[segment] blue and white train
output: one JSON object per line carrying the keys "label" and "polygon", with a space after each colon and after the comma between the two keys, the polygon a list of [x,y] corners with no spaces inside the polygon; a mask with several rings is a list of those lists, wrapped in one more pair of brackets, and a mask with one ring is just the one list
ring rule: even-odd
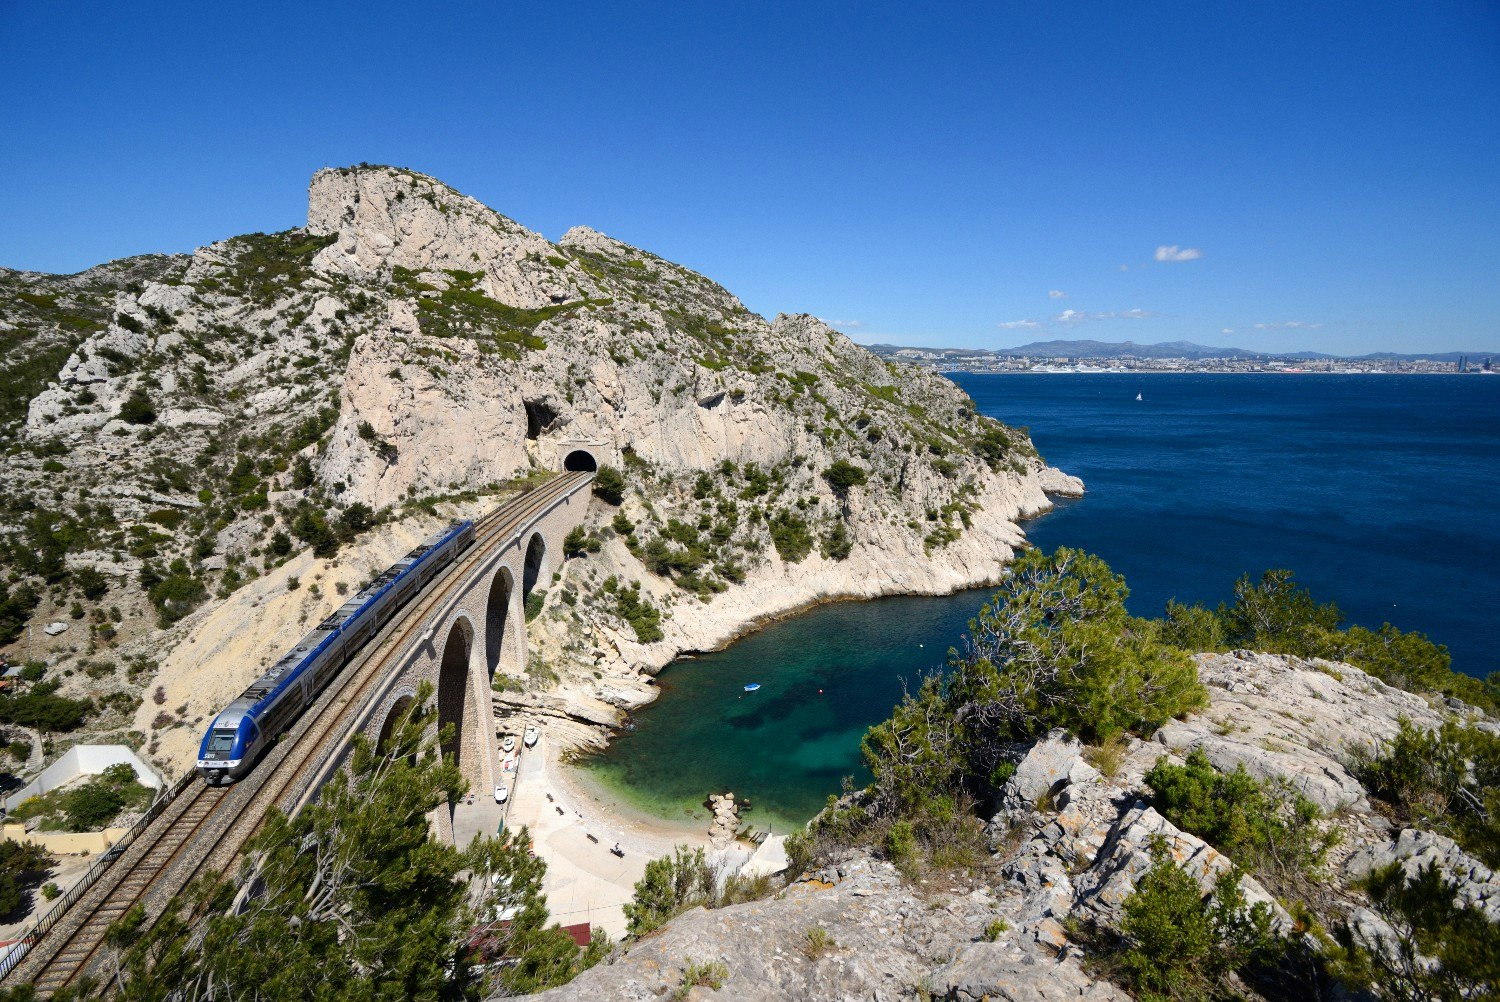
{"label": "blue and white train", "polygon": [[246,775],[260,755],[294,722],[328,682],[432,577],[475,541],[474,522],[460,521],[423,542],[335,611],[271,667],[213,720],[201,743],[196,767],[209,785],[234,782]]}

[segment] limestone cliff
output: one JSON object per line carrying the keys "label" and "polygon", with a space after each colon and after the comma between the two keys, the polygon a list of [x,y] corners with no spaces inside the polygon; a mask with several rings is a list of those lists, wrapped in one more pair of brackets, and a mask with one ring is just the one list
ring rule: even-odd
{"label": "limestone cliff", "polygon": [[[70,277],[5,272],[0,290],[0,336],[19,396],[3,429],[7,483],[0,557],[13,579],[0,601],[0,645],[21,636],[21,626],[60,619],[70,626],[60,637],[33,639],[22,655],[93,666],[65,684],[121,710],[96,722],[101,731],[147,731],[164,715],[132,708],[145,690],[192,688],[176,667],[155,680],[164,652],[209,627],[215,606],[312,546],[326,558],[341,545],[359,560],[371,524],[418,515],[451,498],[474,507],[511,485],[555,469],[576,448],[624,473],[622,504],[597,503],[587,538],[536,598],[534,670],[503,698],[541,702],[565,719],[604,721],[651,694],[641,677],[680,650],[717,645],[760,620],[826,598],[941,591],[994,580],[1023,537],[1015,520],[1047,507],[1047,491],[1079,492],[1079,482],[1043,465],[1025,435],[975,413],[971,400],[941,376],[884,362],[808,315],[761,318],[704,276],[581,226],[553,242],[434,180],[403,169],[363,166],[321,171],[312,179],[306,228],[227,239],[180,257],[135,259]],[[275,653],[264,645],[210,662],[230,686]],[[171,717],[191,725],[201,707]],[[572,737],[598,741],[591,723]]]}

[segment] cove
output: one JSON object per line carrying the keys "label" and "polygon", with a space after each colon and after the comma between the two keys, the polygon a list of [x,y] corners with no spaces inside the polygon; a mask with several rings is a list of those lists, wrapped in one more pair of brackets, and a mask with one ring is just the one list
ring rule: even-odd
{"label": "cove", "polygon": [[[1048,462],[1084,479],[1088,494],[1024,525],[1030,540],[1047,551],[1064,544],[1097,552],[1128,579],[1132,612],[1154,617],[1169,598],[1212,605],[1229,598],[1238,575],[1288,566],[1320,601],[1336,600],[1352,621],[1377,628],[1385,620],[1450,646],[1454,668],[1481,677],[1495,670],[1500,634],[1500,542],[1491,530],[1500,483],[1500,378],[1441,376],[1051,374],[956,377],[984,413],[1029,429]],[[661,697],[635,714],[639,726],[583,765],[613,797],[664,820],[688,817],[712,789],[752,799],[751,826],[781,832],[810,818],[848,775],[863,783],[858,741],[924,673],[940,667],[990,593],[977,589],[944,598],[897,598],[824,606],[765,628],[718,652],[672,664],[660,674]]]}

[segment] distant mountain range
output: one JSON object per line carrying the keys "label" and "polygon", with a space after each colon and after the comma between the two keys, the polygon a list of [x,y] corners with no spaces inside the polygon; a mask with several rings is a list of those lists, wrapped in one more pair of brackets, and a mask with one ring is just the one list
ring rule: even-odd
{"label": "distant mountain range", "polygon": [[882,344],[867,346],[876,354],[888,356],[904,350],[928,351],[947,356],[991,356],[1088,359],[1132,357],[1142,359],[1283,359],[1290,360],[1407,361],[1426,360],[1457,363],[1463,356],[1476,363],[1488,357],[1500,357],[1500,351],[1484,352],[1395,353],[1380,352],[1354,356],[1344,356],[1312,351],[1268,352],[1232,347],[1207,346],[1185,341],[1175,341],[1150,344],[1088,340],[1052,340],[1030,343],[1015,347],[994,349],[974,348],[914,348]]}

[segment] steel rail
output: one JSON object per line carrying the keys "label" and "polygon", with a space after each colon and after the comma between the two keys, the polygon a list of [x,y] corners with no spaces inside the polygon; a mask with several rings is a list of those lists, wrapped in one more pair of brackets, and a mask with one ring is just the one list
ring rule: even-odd
{"label": "steel rail", "polygon": [[[173,883],[179,890],[209,868],[213,858],[223,870],[238,857],[274,805],[294,810],[307,801],[341,759],[339,753],[357,729],[344,725],[369,715],[372,692],[391,667],[403,664],[424,641],[422,630],[434,611],[451,606],[456,593],[491,556],[495,541],[525,530],[592,479],[589,473],[567,473],[502,505],[476,521],[476,543],[455,559],[340,673],[275,746],[249,778],[230,788],[207,787],[190,771],[173,786],[0,963],[0,981],[9,976],[39,945],[49,945],[42,937],[64,919],[106,873],[120,878],[99,897],[33,976],[32,982],[44,996],[74,983],[93,966],[112,923],[134,908],[191,847],[204,850]],[[230,811],[234,822],[213,846],[195,846],[195,837],[220,810]],[[183,806],[162,824],[156,825],[186,790],[191,792]],[[285,797],[296,786],[297,796]]]}

